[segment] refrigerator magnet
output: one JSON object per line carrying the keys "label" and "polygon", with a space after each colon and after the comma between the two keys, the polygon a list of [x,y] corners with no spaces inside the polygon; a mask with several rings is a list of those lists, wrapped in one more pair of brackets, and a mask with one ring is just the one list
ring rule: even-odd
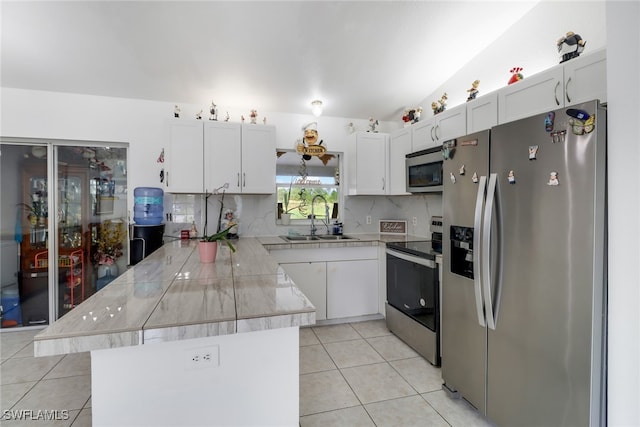
{"label": "refrigerator magnet", "polygon": [[538,145],[528,146],[529,160],[536,160],[537,158]]}
{"label": "refrigerator magnet", "polygon": [[451,171],[450,173],[450,179],[453,184],[457,183],[456,182],[456,179],[454,174]]}
{"label": "refrigerator magnet", "polygon": [[476,172],[474,172],[474,174],[472,176],[472,182],[477,184],[479,180],[478,176]]}
{"label": "refrigerator magnet", "polygon": [[460,176],[461,175],[465,175],[465,165],[463,164],[459,169]]}
{"label": "refrigerator magnet", "polygon": [[549,180],[547,184],[550,186],[558,186],[559,184],[558,177],[558,173],[556,172],[550,172]]}
{"label": "refrigerator magnet", "polygon": [[559,143],[564,142],[566,133],[566,129],[561,131],[557,131],[550,133],[551,138],[553,143]]}
{"label": "refrigerator magnet", "polygon": [[509,184],[514,184],[516,183],[516,179],[515,174],[513,170],[510,170],[507,177]]}
{"label": "refrigerator magnet", "polygon": [[549,112],[545,118],[544,123],[546,132],[550,132],[553,131],[554,124],[555,114],[554,112]]}

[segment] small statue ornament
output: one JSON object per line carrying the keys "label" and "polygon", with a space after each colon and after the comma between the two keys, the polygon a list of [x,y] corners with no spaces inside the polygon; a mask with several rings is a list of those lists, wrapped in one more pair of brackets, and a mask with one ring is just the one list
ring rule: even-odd
{"label": "small statue ornament", "polygon": [[434,115],[443,112],[446,108],[446,102],[448,98],[446,91],[439,100],[432,103],[432,108]]}
{"label": "small statue ornament", "polygon": [[257,119],[258,113],[257,115],[257,110],[253,109],[252,109],[250,113],[250,122],[251,124],[255,124],[257,123]]}
{"label": "small statue ornament", "polygon": [[513,74],[512,75],[508,82],[508,85],[512,84],[523,79],[525,77],[520,72],[524,69],[521,67],[513,67],[509,72]]}
{"label": "small statue ornament", "polygon": [[466,91],[469,93],[469,94],[467,98],[467,102],[475,99],[478,93],[478,88],[480,81],[476,80],[472,83],[472,87]]}
{"label": "small statue ornament", "polygon": [[586,41],[582,39],[579,35],[569,31],[562,37],[557,41],[557,49],[560,56],[560,64],[568,60],[579,56],[583,51],[586,44]]}
{"label": "small statue ornament", "polygon": [[420,118],[422,111],[422,107],[419,106],[415,109],[405,109],[404,114],[402,117],[402,119],[406,126],[417,122],[421,119]]}
{"label": "small statue ornament", "polygon": [[175,105],[174,108],[174,117],[179,119],[181,110],[178,105]]}
{"label": "small statue ornament", "polygon": [[210,113],[209,120],[217,121],[218,112],[216,104],[215,104],[213,100],[211,103],[210,110],[209,109]]}
{"label": "small statue ornament", "polygon": [[196,120],[201,120],[202,118],[202,114],[203,110],[202,109],[197,113],[196,114]]}
{"label": "small statue ornament", "polygon": [[369,132],[377,133],[378,132],[377,128],[379,124],[379,122],[378,120],[373,118],[374,117],[370,117],[369,120],[369,128],[368,132]]}

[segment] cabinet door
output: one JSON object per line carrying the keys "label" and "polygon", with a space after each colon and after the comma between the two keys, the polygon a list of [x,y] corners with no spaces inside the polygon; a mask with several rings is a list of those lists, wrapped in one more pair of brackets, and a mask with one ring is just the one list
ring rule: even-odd
{"label": "cabinet door", "polygon": [[420,151],[437,145],[434,132],[435,130],[435,121],[434,117],[421,121],[411,126],[412,134],[412,152]]}
{"label": "cabinet door", "polygon": [[467,126],[466,133],[468,134],[489,129],[498,124],[498,101],[497,92],[493,92],[491,93],[468,102],[466,105],[467,109],[466,117],[467,121]]}
{"label": "cabinet door", "polygon": [[264,194],[273,194],[275,190],[276,158],[276,148],[275,127],[271,126],[246,124],[242,126],[242,163],[241,184],[243,193]]}
{"label": "cabinet door", "polygon": [[237,193],[241,192],[241,125],[236,123],[209,121],[204,124],[204,187],[207,192],[211,192],[228,182],[229,187],[226,191],[230,193]]}
{"label": "cabinet door", "polygon": [[440,113],[435,117],[436,125],[433,133],[434,133],[436,141],[436,145],[440,145],[445,141],[454,138],[466,135],[466,105],[462,105]]}
{"label": "cabinet door", "polygon": [[287,274],[311,302],[316,308],[316,320],[325,320],[327,316],[326,285],[327,275],[325,262],[307,262],[303,263],[286,263],[280,264]]}
{"label": "cabinet door", "polygon": [[370,260],[327,262],[327,319],[367,315],[378,313],[378,260]]}
{"label": "cabinet door", "polygon": [[405,156],[411,152],[412,148],[412,132],[410,127],[399,130],[391,134],[389,138],[389,169],[387,190],[387,194],[392,195],[403,195],[408,194],[406,191],[406,177]]}
{"label": "cabinet door", "polygon": [[[349,179],[352,180],[355,176],[355,181],[350,181],[356,185],[350,189],[350,194],[359,195],[385,195],[387,186],[387,138],[386,134],[371,133],[363,133],[356,134],[355,151],[355,165],[350,164],[350,173],[354,175]],[[353,157],[350,157],[348,161],[353,162]]]}
{"label": "cabinet door", "polygon": [[546,71],[539,73],[503,88],[498,93],[498,119],[500,124],[509,122],[544,112],[554,110],[564,105],[564,85],[563,87],[564,76],[563,67],[560,65]]}
{"label": "cabinet door", "polygon": [[169,140],[165,152],[166,165],[165,178],[165,184],[167,192],[178,193],[201,193],[203,189],[204,176],[203,147],[203,126],[201,121],[180,119],[173,119],[167,122]]}
{"label": "cabinet door", "polygon": [[606,82],[606,50],[603,49],[593,53],[575,58],[563,63],[564,68],[565,90],[565,105],[569,106],[573,104],[585,102],[597,99],[605,103],[607,99]]}

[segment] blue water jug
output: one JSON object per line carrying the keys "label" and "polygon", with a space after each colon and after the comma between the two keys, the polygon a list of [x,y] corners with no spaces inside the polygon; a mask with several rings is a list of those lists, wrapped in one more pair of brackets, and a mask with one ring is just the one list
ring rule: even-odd
{"label": "blue water jug", "polygon": [[138,187],[134,189],[134,215],[133,219],[136,224],[141,225],[158,225],[162,223],[164,214],[163,203],[164,192],[161,188],[147,187]]}

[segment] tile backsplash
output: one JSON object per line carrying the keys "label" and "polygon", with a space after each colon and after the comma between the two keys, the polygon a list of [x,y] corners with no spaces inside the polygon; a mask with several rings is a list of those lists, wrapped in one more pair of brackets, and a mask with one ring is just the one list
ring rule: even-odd
{"label": "tile backsplash", "polygon": [[[286,226],[277,224],[274,195],[224,195],[224,201],[221,194],[208,196],[206,205],[204,195],[165,194],[164,206],[166,211],[171,214],[173,221],[166,221],[166,235],[179,238],[180,230],[191,229],[191,218],[195,222],[199,236],[204,233],[211,234],[217,230],[221,204],[223,200],[223,210],[232,209],[239,224],[239,234],[247,236],[269,236],[287,234],[290,230],[305,234],[309,229],[309,225],[292,225]],[[426,194],[422,195],[396,196],[346,196],[344,202],[343,219],[344,233],[377,233],[379,220],[406,220],[409,234],[429,238],[429,220],[432,215],[442,215],[442,197],[438,194]],[[371,224],[366,223],[367,216],[371,216]],[[413,225],[414,216],[417,224]]]}

